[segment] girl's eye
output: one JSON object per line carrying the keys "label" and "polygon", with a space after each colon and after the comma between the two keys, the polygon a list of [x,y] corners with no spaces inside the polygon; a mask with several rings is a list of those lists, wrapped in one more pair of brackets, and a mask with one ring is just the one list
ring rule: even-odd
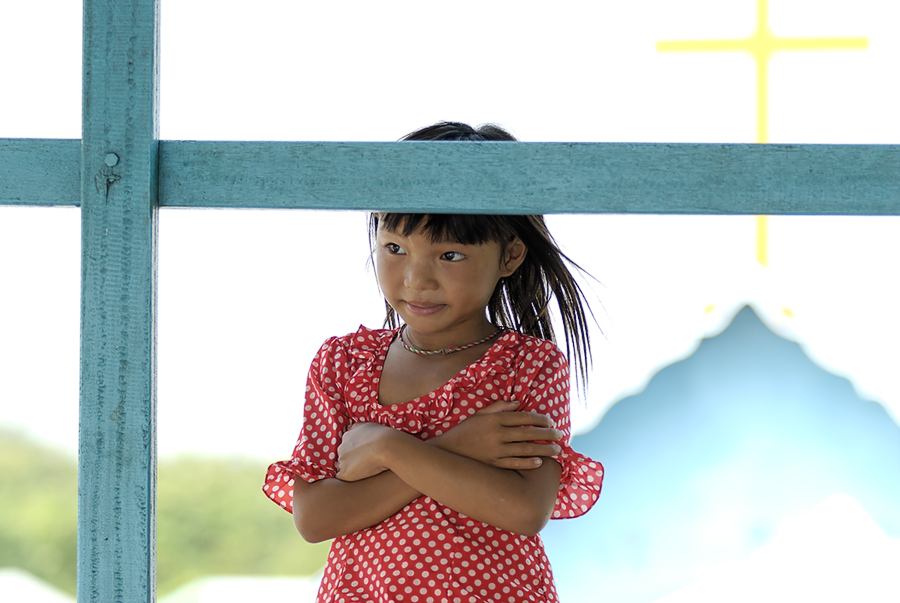
{"label": "girl's eye", "polygon": [[402,247],[394,243],[387,243],[384,247],[389,253],[397,255],[406,254]]}
{"label": "girl's eye", "polygon": [[441,258],[453,262],[461,261],[466,257],[463,253],[455,251],[451,251],[443,254]]}

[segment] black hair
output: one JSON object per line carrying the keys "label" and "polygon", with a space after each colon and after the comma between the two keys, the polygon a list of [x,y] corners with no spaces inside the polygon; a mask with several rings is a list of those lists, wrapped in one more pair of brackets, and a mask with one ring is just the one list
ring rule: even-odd
{"label": "black hair", "polygon": [[497,141],[518,141],[514,136],[501,127],[493,124],[484,124],[476,128],[460,122],[440,122],[433,125],[425,127],[408,134],[399,140],[404,141],[467,141],[474,142]]}
{"label": "black hair", "polygon": [[[580,382],[586,386],[591,357],[587,315],[593,316],[589,304],[568,266],[585,272],[561,251],[547,228],[542,215],[415,214],[411,213],[373,212],[369,220],[370,245],[372,250],[379,226],[407,237],[418,231],[433,241],[455,241],[464,245],[497,242],[504,250],[516,238],[520,239],[527,249],[524,261],[512,275],[500,279],[487,306],[489,320],[493,324],[543,339],[556,342],[549,314],[549,303],[554,297],[561,316],[567,357],[574,358]],[[483,125],[476,129],[466,124],[455,122],[442,122],[410,133],[400,140],[407,141],[517,141],[510,133],[496,125]],[[399,327],[397,313],[386,301],[385,327],[394,328]]]}

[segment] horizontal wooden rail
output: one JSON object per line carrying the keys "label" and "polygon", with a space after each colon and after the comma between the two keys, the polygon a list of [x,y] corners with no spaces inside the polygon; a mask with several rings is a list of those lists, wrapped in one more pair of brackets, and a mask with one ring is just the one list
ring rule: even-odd
{"label": "horizontal wooden rail", "polygon": [[0,139],[0,205],[76,206],[80,204],[81,190],[81,141],[66,139]]}
{"label": "horizontal wooden rail", "polygon": [[[900,145],[773,145],[721,144],[533,143],[476,143],[196,142],[168,141],[160,142],[160,207],[366,209],[476,213],[603,213],[900,215]],[[12,140],[0,142],[0,204],[78,205],[78,140]]]}

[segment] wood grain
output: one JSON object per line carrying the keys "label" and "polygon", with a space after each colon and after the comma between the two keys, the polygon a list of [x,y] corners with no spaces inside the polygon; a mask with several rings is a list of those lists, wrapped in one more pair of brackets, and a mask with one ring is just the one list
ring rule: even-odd
{"label": "wood grain", "polygon": [[83,84],[83,137],[81,148],[82,277],[79,460],[78,602],[82,603],[155,602],[156,390],[156,263],[158,156],[158,0],[86,0],[84,5]]}
{"label": "wood grain", "polygon": [[[166,141],[159,144],[159,205],[166,207],[360,209],[473,213],[646,213],[709,214],[888,215],[900,214],[900,145],[805,145],[550,143],[328,143],[190,142]],[[0,143],[0,203],[58,205],[72,205],[71,175],[77,167],[72,148],[77,141],[14,140]]]}
{"label": "wood grain", "polygon": [[81,140],[0,139],[0,205],[69,206],[80,205]]}

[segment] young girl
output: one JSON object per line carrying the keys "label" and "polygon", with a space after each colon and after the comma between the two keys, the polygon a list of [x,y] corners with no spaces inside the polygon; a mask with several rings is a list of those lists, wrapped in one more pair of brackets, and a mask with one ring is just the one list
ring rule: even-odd
{"label": "young girl", "polygon": [[[312,363],[307,385],[303,428],[291,459],[271,465],[263,491],[292,514],[299,533],[311,543],[333,538],[317,602],[440,603],[558,601],[549,564],[538,533],[550,518],[577,517],[590,509],[600,493],[603,467],[569,448],[569,373],[566,357],[557,349],[547,311],[551,296],[555,298],[563,320],[567,349],[573,352],[583,380],[589,351],[583,297],[541,216],[372,213],[369,221],[376,276],[387,306],[386,330],[367,330],[327,340]],[[508,133],[491,125],[477,130],[463,124],[443,123],[413,133],[404,140],[515,140]]]}

